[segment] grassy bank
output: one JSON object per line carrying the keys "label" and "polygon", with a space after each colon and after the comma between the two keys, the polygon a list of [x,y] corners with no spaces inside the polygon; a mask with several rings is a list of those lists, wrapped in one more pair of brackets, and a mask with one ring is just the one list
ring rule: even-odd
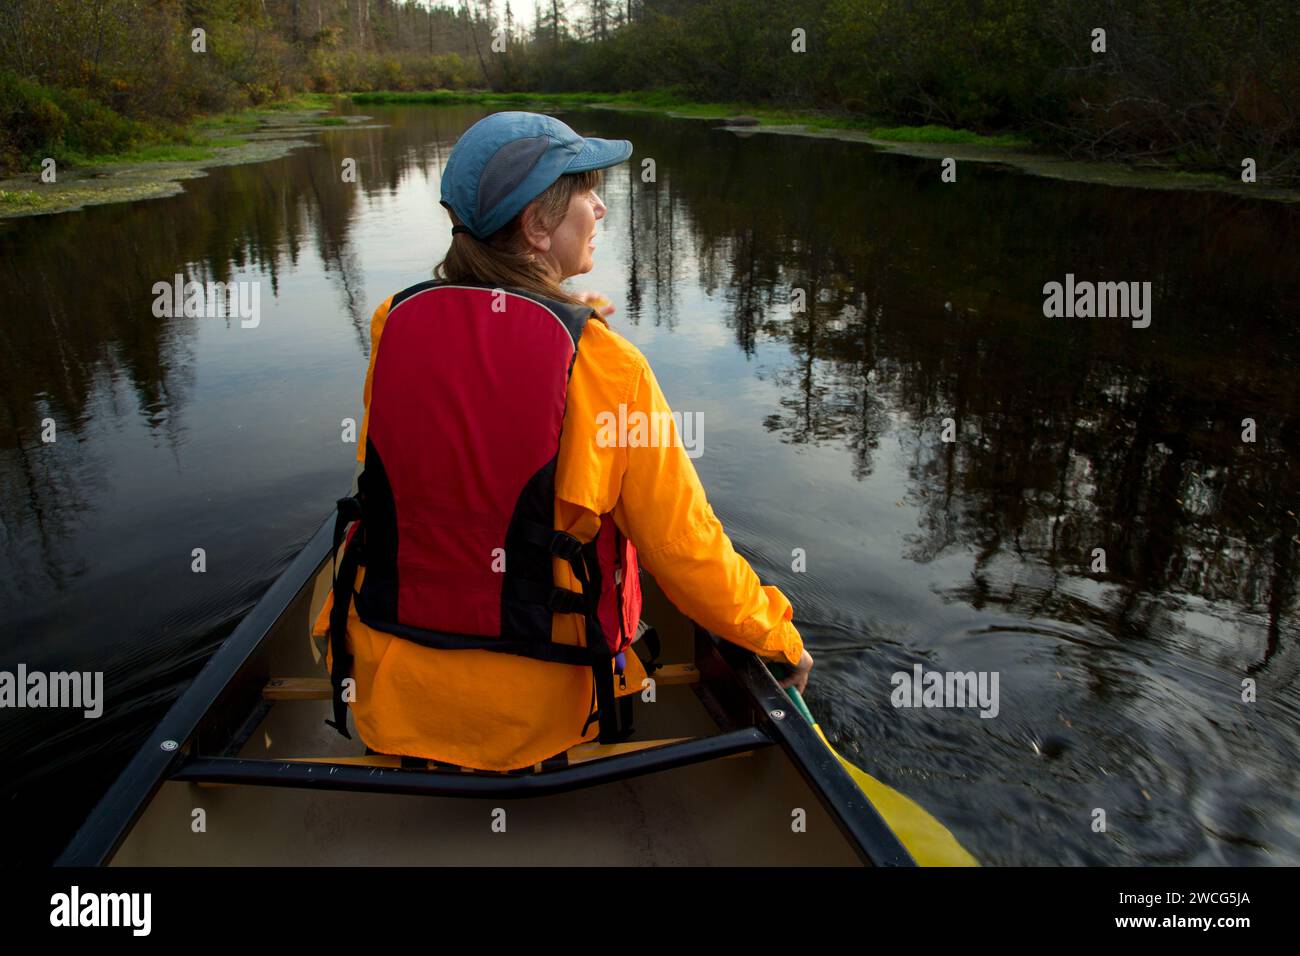
{"label": "grassy bank", "polygon": [[197,117],[188,124],[122,144],[116,149],[90,152],[64,147],[53,151],[58,166],[55,183],[42,183],[36,174],[40,162],[9,179],[0,179],[0,219],[74,210],[90,205],[161,197],[179,192],[182,180],[203,174],[204,168],[270,160],[305,142],[301,134],[365,122],[366,117],[329,117],[319,115],[336,104],[334,95],[306,94],[259,107]]}
{"label": "grassy bank", "polygon": [[666,113],[675,116],[705,119],[722,119],[742,116],[755,118],[762,125],[775,126],[804,125],[815,129],[860,131],[875,139],[900,142],[951,143],[980,146],[1027,149],[1034,145],[1029,138],[1013,133],[990,135],[936,125],[912,126],[886,125],[881,119],[842,111],[781,108],[745,102],[701,102],[671,91],[584,92],[537,93],[439,90],[427,92],[367,92],[350,94],[356,104],[469,104],[524,107],[549,106],[576,108],[595,106]]}
{"label": "grassy bank", "polygon": [[399,104],[455,105],[460,104],[527,109],[565,109],[598,108],[654,112],[676,117],[723,120],[747,117],[754,129],[765,133],[829,137],[863,142],[880,149],[930,159],[953,157],[961,162],[996,163],[1036,176],[1111,186],[1169,190],[1207,190],[1282,202],[1300,202],[1300,190],[1262,184],[1244,184],[1234,175],[1169,161],[1141,163],[1074,159],[1065,155],[1055,144],[1014,132],[991,134],[933,124],[917,125],[890,124],[877,117],[844,111],[781,108],[741,101],[700,101],[672,91],[586,92],[555,92],[549,93],[441,90],[361,92],[349,94],[353,103],[374,105]]}
{"label": "grassy bank", "polygon": [[654,112],[676,117],[735,121],[741,118],[758,133],[830,137],[868,143],[879,149],[925,158],[954,157],[963,162],[990,162],[1013,167],[1034,175],[1107,185],[1179,190],[1200,189],[1289,202],[1300,201],[1300,191],[1262,185],[1245,185],[1230,176],[1197,170],[1070,160],[1049,144],[1014,133],[989,135],[940,125],[898,125],[855,112],[782,108],[742,101],[701,101],[672,91],[505,93],[486,91],[436,90],[297,95],[257,107],[200,116],[183,125],[145,130],[107,149],[85,150],[61,144],[50,152],[60,165],[57,186],[38,181],[39,159],[35,159],[18,177],[0,180],[0,218],[58,212],[106,202],[130,201],[172,194],[182,188],[180,182],[211,166],[260,161],[278,156],[302,142],[296,135],[365,121],[365,116],[321,116],[344,98],[361,105],[408,104],[449,105],[459,104],[526,109],[567,109],[596,108]]}
{"label": "grassy bank", "polygon": [[44,159],[53,159],[59,170],[127,163],[199,161],[215,157],[219,149],[243,144],[238,131],[253,128],[278,114],[331,107],[335,97],[323,94],[300,94],[258,107],[192,117],[178,122],[161,117],[125,117],[85,90],[50,86],[0,71],[0,176],[39,172]]}

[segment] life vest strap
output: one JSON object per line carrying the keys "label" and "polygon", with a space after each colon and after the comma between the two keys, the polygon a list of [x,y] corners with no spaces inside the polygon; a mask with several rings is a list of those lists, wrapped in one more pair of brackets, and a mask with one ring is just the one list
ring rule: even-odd
{"label": "life vest strap", "polygon": [[553,613],[574,613],[583,614],[586,610],[586,599],[582,594],[557,587],[553,587],[547,605]]}
{"label": "life vest strap", "polygon": [[592,666],[596,697],[596,709],[588,718],[583,728],[584,734],[593,720],[599,720],[599,742],[603,744],[617,743],[629,738],[634,731],[630,695],[620,701],[616,698],[613,681],[613,659],[596,614],[596,604],[599,598],[598,575],[599,568],[595,539],[584,545],[570,563],[581,585],[586,605],[586,642],[592,653]]}
{"label": "life vest strap", "polygon": [[553,613],[568,613],[585,614],[587,609],[586,598],[582,593],[573,591],[546,583],[520,579],[512,583],[514,595],[517,600],[546,607]]}
{"label": "life vest strap", "polygon": [[557,530],[527,519],[517,518],[514,527],[521,539],[567,561],[572,562],[579,557],[584,546],[580,539],[563,531]]}
{"label": "life vest strap", "polygon": [[579,666],[590,666],[593,660],[592,652],[587,648],[575,645],[544,641],[512,639],[504,637],[467,635],[423,629],[395,622],[371,620],[362,608],[361,621],[373,628],[431,648],[447,650],[485,650],[522,656],[541,661]]}
{"label": "life vest strap", "polygon": [[638,632],[633,642],[641,641],[646,648],[649,655],[649,660],[643,663],[647,674],[652,674],[663,666],[659,659],[662,653],[662,642],[656,629],[643,621],[638,624]]}
{"label": "life vest strap", "polygon": [[[422,645],[442,649],[481,649],[518,655],[549,662],[591,667],[596,694],[596,707],[583,726],[584,734],[593,720],[599,720],[601,744],[619,743],[634,734],[632,696],[615,697],[613,660],[595,612],[598,588],[593,586],[591,567],[597,563],[594,541],[583,545],[576,537],[531,523],[525,530],[525,539],[568,561],[582,587],[582,593],[526,580],[519,582],[523,598],[549,607],[554,613],[582,613],[586,619],[586,648],[549,641],[517,640],[493,636],[476,636],[433,631],[393,622],[368,620],[363,607],[359,616],[365,624]],[[347,647],[347,622],[354,596],[355,580],[361,561],[361,541],[351,540],[340,561],[336,555],[350,523],[361,518],[361,506],[356,496],[339,499],[334,534],[334,559],[333,604],[329,621],[333,718],[325,722],[347,739],[352,739],[347,727],[347,705],[343,696],[345,679],[351,675],[354,660]]]}
{"label": "life vest strap", "polygon": [[339,548],[345,537],[347,526],[354,521],[359,521],[362,516],[362,510],[359,498],[355,496],[348,496],[336,500],[336,515],[332,538],[331,559],[333,563],[333,584],[337,584],[339,573],[337,558]]}
{"label": "life vest strap", "polygon": [[348,525],[361,517],[361,502],[355,497],[349,496],[338,500],[332,547],[332,559],[334,563],[333,602],[329,619],[333,719],[325,722],[347,739],[351,739],[347,726],[347,705],[343,698],[344,681],[352,673],[353,658],[347,647],[347,621],[353,597],[356,574],[360,564],[360,541],[350,541],[340,563],[337,556]]}

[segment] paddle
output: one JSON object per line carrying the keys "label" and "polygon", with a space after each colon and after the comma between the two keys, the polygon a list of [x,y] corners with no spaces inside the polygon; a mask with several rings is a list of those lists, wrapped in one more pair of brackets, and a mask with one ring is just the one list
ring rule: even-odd
{"label": "paddle", "polygon": [[[913,800],[877,780],[850,762],[833,748],[797,689],[792,685],[785,689],[795,708],[811,725],[826,746],[837,759],[920,866],[980,866],[977,860],[962,846],[945,826]],[[779,680],[789,673],[785,665],[769,663],[769,668]]]}

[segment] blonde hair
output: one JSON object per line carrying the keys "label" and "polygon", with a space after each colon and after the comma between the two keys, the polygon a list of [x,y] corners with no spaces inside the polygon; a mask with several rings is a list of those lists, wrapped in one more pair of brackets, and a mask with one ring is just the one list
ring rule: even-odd
{"label": "blonde hair", "polygon": [[[445,257],[434,269],[435,278],[453,282],[480,282],[503,288],[515,288],[576,305],[586,304],[560,286],[563,277],[557,275],[546,260],[530,253],[522,231],[522,212],[484,241],[466,232],[455,234]],[[573,196],[597,189],[603,180],[601,170],[563,175],[534,200],[539,224],[548,232],[554,230],[566,216]],[[453,224],[461,225],[460,218],[448,208]]]}

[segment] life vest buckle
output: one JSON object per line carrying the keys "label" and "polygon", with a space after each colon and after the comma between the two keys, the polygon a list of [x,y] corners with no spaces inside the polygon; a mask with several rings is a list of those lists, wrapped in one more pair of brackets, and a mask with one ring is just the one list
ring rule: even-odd
{"label": "life vest buckle", "polygon": [[585,595],[560,587],[555,587],[551,590],[547,606],[552,613],[572,614],[577,613],[585,614],[587,609]]}
{"label": "life vest buckle", "polygon": [[565,532],[555,531],[551,537],[548,550],[550,554],[557,556],[567,561],[572,561],[580,555],[583,544],[579,539]]}

